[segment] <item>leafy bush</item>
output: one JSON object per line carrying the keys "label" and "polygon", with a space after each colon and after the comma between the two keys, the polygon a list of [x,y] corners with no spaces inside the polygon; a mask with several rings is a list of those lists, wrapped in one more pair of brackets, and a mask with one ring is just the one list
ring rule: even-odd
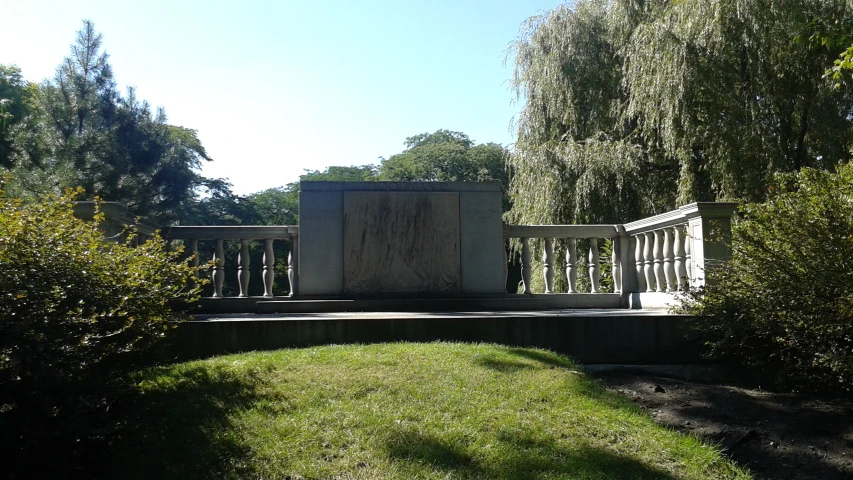
{"label": "leafy bush", "polygon": [[[80,221],[73,216],[73,194],[35,204],[24,204],[19,200],[3,198],[0,189],[0,430],[5,452],[13,457],[43,447],[44,436],[61,437],[62,433],[48,430],[67,428],[67,420],[108,397],[126,373],[134,369],[161,344],[177,317],[172,308],[176,301],[194,299],[197,289],[187,287],[193,268],[176,261],[181,252],[167,252],[163,241],[158,237],[138,247],[112,242],[104,238],[96,223]],[[78,438],[85,436],[87,425],[76,425]],[[14,443],[12,452],[5,448]]]}
{"label": "leafy bush", "polygon": [[687,300],[682,309],[696,316],[695,327],[700,331],[713,356],[779,372],[787,387],[812,387],[853,390],[853,165],[844,165],[834,173],[805,168],[798,174],[779,175],[766,203],[743,205],[740,212],[741,219],[733,226],[732,239],[733,257],[729,264],[709,274],[710,285]]}

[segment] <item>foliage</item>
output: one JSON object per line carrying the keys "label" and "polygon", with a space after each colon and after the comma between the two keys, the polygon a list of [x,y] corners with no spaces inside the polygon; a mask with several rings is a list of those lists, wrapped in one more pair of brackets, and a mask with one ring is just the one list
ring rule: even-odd
{"label": "foliage", "polygon": [[247,197],[260,218],[260,224],[269,225],[298,225],[298,220],[299,192],[298,188],[299,184],[295,182],[283,187],[273,188],[252,194]]}
{"label": "foliage", "polygon": [[523,107],[517,120],[518,138],[510,162],[514,175],[511,195],[516,205],[509,219],[517,223],[544,223],[623,222],[669,210],[682,203],[709,200],[763,200],[773,172],[793,172],[805,167],[829,169],[850,159],[853,133],[848,117],[853,106],[849,89],[835,88],[821,76],[843,47],[831,45],[813,49],[793,37],[813,18],[840,19],[851,2],[804,1],[759,3],[749,0],[701,0],[685,2],[618,0],[582,0],[529,19],[508,54],[515,62],[514,87]]}
{"label": "foliage", "polygon": [[202,162],[211,161],[194,130],[168,124],[163,108],[152,109],[148,103],[137,98],[135,90],[130,87],[124,96],[118,92],[107,54],[102,51],[103,40],[90,21],[85,21],[69,54],[59,66],[54,77],[28,89],[23,102],[26,110],[7,135],[11,143],[6,156],[0,158],[0,166],[10,167],[11,176],[7,190],[10,195],[35,201],[49,194],[59,194],[66,188],[83,187],[85,198],[101,197],[106,200],[123,202],[135,213],[156,222],[163,223],[186,217],[188,204],[196,200],[196,189],[221,189],[227,186],[224,182],[204,178],[198,173]]}
{"label": "foliage", "polygon": [[140,362],[156,351],[179,316],[172,311],[176,301],[188,301],[196,298],[197,290],[186,287],[192,272],[191,267],[175,262],[180,252],[167,252],[163,241],[158,237],[139,246],[106,241],[96,224],[77,220],[73,214],[73,195],[26,205],[19,200],[4,199],[0,194],[0,426],[0,440],[6,454],[23,462],[34,461],[27,454],[40,455],[38,449],[45,438],[62,434],[72,435],[70,442],[86,436],[91,425],[81,425],[79,431],[61,431],[62,422],[80,422],[75,412],[92,402],[99,403],[129,370],[141,367]]}
{"label": "foliage", "polygon": [[19,67],[0,65],[0,167],[7,168],[11,166],[12,144],[12,133],[14,128],[29,112],[29,97],[32,93],[32,88],[24,81]]}
{"label": "foliage", "polygon": [[742,219],[733,227],[733,257],[729,265],[709,275],[712,282],[703,292],[695,292],[682,309],[699,317],[694,325],[701,333],[713,356],[729,359],[741,364],[781,369],[787,382],[797,387],[819,385],[825,388],[853,389],[853,243],[853,165],[847,164],[834,173],[805,168],[798,174],[777,175],[776,182],[766,203],[744,205],[741,210]]}
{"label": "foliage", "polygon": [[405,142],[406,150],[381,161],[378,179],[385,181],[466,181],[470,182],[481,181],[498,181],[504,194],[504,211],[508,210],[510,205],[507,195],[509,184],[509,173],[506,166],[508,151],[500,145],[495,143],[475,144],[465,133],[445,130],[439,130],[433,133],[425,133],[406,138]]}
{"label": "foliage", "polygon": [[229,478],[534,479],[554,478],[685,479],[746,479],[751,477],[712,446],[658,425],[628,401],[604,390],[566,358],[547,351],[491,345],[397,343],[378,345],[327,346],[226,356],[149,370],[137,376],[138,401],[124,413],[127,429],[109,454],[106,478]]}
{"label": "foliage", "polygon": [[853,69],[853,20],[848,9],[844,9],[842,14],[831,17],[825,17],[815,14],[805,26],[803,30],[795,36],[795,40],[816,49],[828,48],[834,50],[841,48],[842,52],[834,61],[832,66],[826,70],[825,76],[835,81],[835,85],[838,89],[844,84],[849,84],[849,79],[846,73]]}
{"label": "foliage", "polygon": [[348,181],[373,181],[377,180],[377,167],[373,165],[364,165],[362,166],[332,166],[328,167],[323,171],[306,171],[306,173],[300,176],[300,181],[333,181],[337,182]]}

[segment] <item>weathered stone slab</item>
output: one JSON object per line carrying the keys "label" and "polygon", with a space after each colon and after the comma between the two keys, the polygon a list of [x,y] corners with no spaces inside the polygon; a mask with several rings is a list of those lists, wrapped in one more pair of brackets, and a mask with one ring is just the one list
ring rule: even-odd
{"label": "weathered stone slab", "polygon": [[[431,292],[505,293],[504,252],[504,239],[501,218],[501,187],[495,182],[470,183],[464,182],[307,182],[301,184],[300,203],[299,296],[341,296],[348,292],[363,292],[382,293],[364,284],[377,281],[349,276],[352,282],[362,285],[359,290],[345,290],[344,257],[344,222],[345,194],[362,193],[388,193],[433,195],[454,194],[459,199],[455,209],[448,206],[441,215],[454,215],[458,226],[456,246],[460,277],[455,290],[446,290],[449,280],[441,284],[428,280],[439,288]],[[387,266],[380,261],[367,269],[380,276]],[[412,290],[407,287],[396,286],[386,292],[430,292],[422,289]],[[430,263],[434,261],[425,253],[421,260]],[[400,234],[392,231],[387,238],[396,238]],[[380,223],[374,222],[373,230],[378,233]],[[390,286],[391,280],[381,280]],[[398,283],[406,283],[399,277]],[[419,268],[434,268],[427,265]]]}
{"label": "weathered stone slab", "polygon": [[488,192],[469,191],[460,192],[460,220],[461,234],[462,284],[464,293],[505,293],[505,259],[502,214],[501,195],[499,190]]}
{"label": "weathered stone slab", "polygon": [[340,294],[343,290],[343,191],[308,191],[302,190],[300,194],[299,224],[300,228],[299,249],[299,294],[304,296]]}
{"label": "weathered stone slab", "polygon": [[459,194],[455,192],[396,192],[390,191],[368,192],[344,192],[344,293],[414,293],[418,292],[451,293],[459,292],[461,288],[459,235]]}

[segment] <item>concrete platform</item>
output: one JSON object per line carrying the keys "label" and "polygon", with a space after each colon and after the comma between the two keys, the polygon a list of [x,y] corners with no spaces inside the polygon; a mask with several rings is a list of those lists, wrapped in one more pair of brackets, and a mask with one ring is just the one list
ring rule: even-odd
{"label": "concrete platform", "polygon": [[404,341],[416,342],[447,341],[478,342],[546,348],[570,356],[585,364],[669,364],[698,362],[697,341],[684,330],[683,325],[687,317],[655,311],[620,309],[553,309],[520,311],[366,312],[345,312],[274,314],[218,314],[196,315],[193,320],[179,326],[177,338],[177,353],[181,359],[204,357],[226,353],[331,344],[395,342]]}
{"label": "concrete platform", "polygon": [[206,314],[246,313],[261,314],[284,313],[290,314],[307,313],[354,312],[448,312],[475,311],[527,311],[561,309],[617,309],[630,305],[630,297],[618,294],[606,293],[602,294],[546,294],[528,295],[506,294],[456,295],[446,296],[436,295],[428,297],[421,295],[416,297],[403,295],[393,296],[387,294],[379,298],[364,297],[346,298],[317,296],[285,297],[255,297],[201,298],[197,313]]}

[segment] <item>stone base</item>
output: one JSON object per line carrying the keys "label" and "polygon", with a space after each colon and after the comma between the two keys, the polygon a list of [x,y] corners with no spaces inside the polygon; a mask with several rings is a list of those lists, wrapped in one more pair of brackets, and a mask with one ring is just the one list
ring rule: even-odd
{"label": "stone base", "polygon": [[526,295],[513,294],[491,295],[432,295],[427,298],[423,298],[416,295],[385,295],[381,297],[360,297],[342,298],[338,296],[290,297],[202,298],[198,304],[197,313],[211,314],[226,313],[318,313],[341,312],[386,312],[390,311],[405,312],[474,311],[502,311],[568,309],[614,309],[623,308],[628,299],[618,294],[580,294],[548,294]]}
{"label": "stone base", "polygon": [[625,310],[556,310],[509,312],[366,313],[198,316],[196,320],[180,324],[176,336],[178,357],[182,360],[236,352],[331,344],[394,342],[420,342],[443,341],[484,342],[523,347],[539,347],[568,355],[584,364],[671,364],[699,362],[697,341],[686,337],[687,333],[681,327],[687,317],[662,313]]}

